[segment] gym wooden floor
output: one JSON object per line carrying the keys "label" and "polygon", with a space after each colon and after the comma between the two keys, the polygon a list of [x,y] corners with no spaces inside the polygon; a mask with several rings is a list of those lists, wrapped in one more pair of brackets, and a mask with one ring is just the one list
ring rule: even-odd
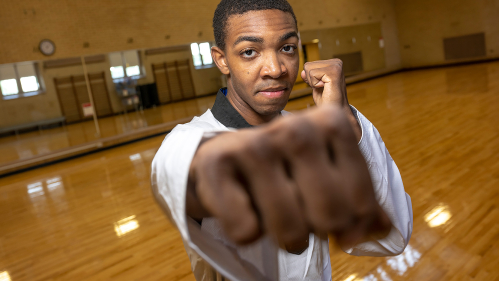
{"label": "gym wooden floor", "polygon": [[[333,280],[499,280],[499,109],[499,62],[404,72],[348,86],[349,100],[376,125],[402,174],[406,190],[412,196],[414,215],[414,231],[409,245],[403,255],[386,258],[352,257],[335,249],[331,252]],[[160,136],[14,175],[0,179],[0,280],[193,280],[189,262],[179,235],[156,205],[151,195],[149,182],[150,164],[164,136]],[[288,111],[306,108],[313,103],[310,96],[289,102]]]}

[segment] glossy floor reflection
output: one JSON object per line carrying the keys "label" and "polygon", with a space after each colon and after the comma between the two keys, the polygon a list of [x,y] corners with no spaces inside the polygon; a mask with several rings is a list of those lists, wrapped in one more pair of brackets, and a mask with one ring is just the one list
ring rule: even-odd
{"label": "glossy floor reflection", "polygon": [[[334,280],[499,280],[499,209],[499,160],[499,62],[400,73],[353,85],[348,87],[350,101],[376,125],[402,174],[406,190],[412,197],[414,216],[414,229],[410,244],[402,255],[384,258],[352,257],[331,246],[331,260]],[[150,163],[164,136],[160,136],[0,179],[0,280],[194,280],[180,237],[155,204],[150,192],[149,181]],[[287,110],[299,110],[312,105],[314,101],[309,97],[289,102]]]}

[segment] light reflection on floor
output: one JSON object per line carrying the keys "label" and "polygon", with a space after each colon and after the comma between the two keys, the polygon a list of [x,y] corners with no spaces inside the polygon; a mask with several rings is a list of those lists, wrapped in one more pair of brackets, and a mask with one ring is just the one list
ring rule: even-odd
{"label": "light reflection on floor", "polygon": [[0,272],[0,281],[11,281],[10,277],[7,271],[2,271],[4,272]]}
{"label": "light reflection on floor", "polygon": [[425,216],[425,220],[431,228],[432,227],[436,227],[445,224],[451,217],[452,216],[446,205],[442,204],[438,205],[440,206],[437,206],[428,213]]}
{"label": "light reflection on floor", "polygon": [[137,217],[134,215],[129,217],[128,217],[118,221],[115,224],[115,231],[118,237],[120,237],[132,231],[138,229],[139,225],[138,221],[135,218]]}

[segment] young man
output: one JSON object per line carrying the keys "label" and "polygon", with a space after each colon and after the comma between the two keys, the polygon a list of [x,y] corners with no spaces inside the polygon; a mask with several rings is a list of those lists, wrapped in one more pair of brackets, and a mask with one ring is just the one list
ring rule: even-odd
{"label": "young man", "polygon": [[349,254],[379,256],[401,254],[412,234],[412,209],[410,197],[405,193],[399,171],[385,147],[378,132],[367,119],[348,103],[341,60],[319,61],[305,64],[301,77],[313,88],[313,97],[318,108],[292,116],[283,111],[297,76],[299,67],[297,23],[291,7],[285,0],[222,0],[215,12],[213,24],[217,47],[212,47],[212,56],[220,71],[227,76],[227,88],[219,90],[213,108],[187,124],[177,126],[165,139],[152,164],[152,182],[154,195],[165,212],[180,231],[197,280],[222,280],[223,276],[231,280],[331,280],[327,233]]}

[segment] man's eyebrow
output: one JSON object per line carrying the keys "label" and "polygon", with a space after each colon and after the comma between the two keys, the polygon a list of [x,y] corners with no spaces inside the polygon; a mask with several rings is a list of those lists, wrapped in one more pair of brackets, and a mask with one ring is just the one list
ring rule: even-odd
{"label": "man's eyebrow", "polygon": [[240,36],[235,42],[233,45],[234,47],[238,44],[244,41],[248,41],[258,43],[262,43],[264,42],[263,38],[251,36]]}
{"label": "man's eyebrow", "polygon": [[291,32],[290,32],[284,35],[279,38],[279,42],[285,41],[293,37],[296,37],[298,40],[298,36],[297,32],[293,31]]}

